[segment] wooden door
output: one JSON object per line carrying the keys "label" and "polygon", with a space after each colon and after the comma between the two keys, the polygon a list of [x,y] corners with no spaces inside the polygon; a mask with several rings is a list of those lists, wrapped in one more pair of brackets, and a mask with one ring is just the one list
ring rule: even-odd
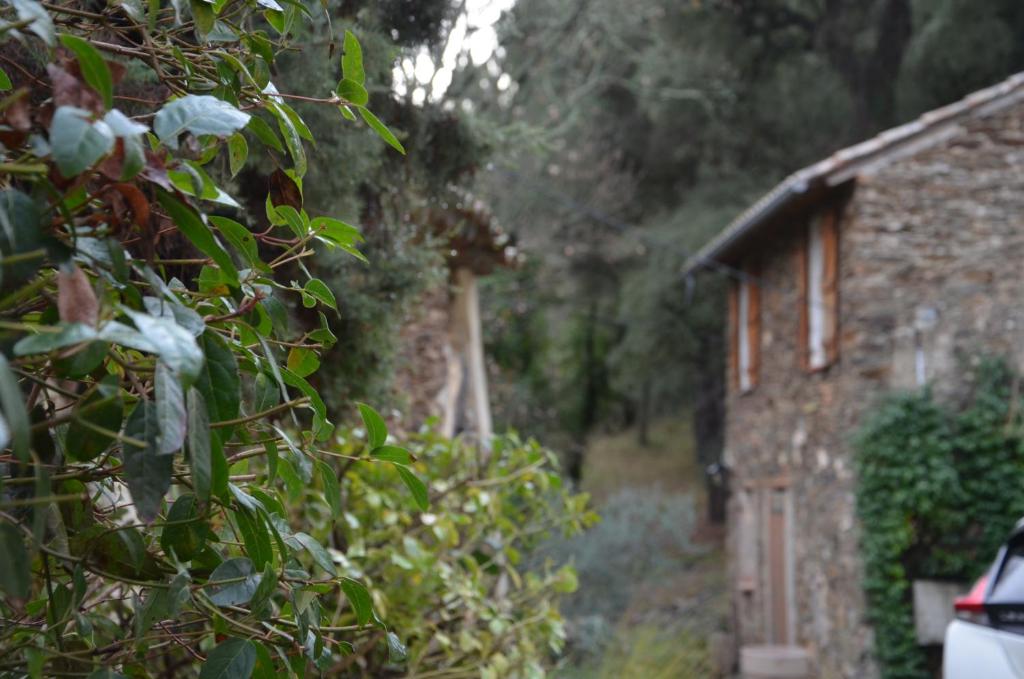
{"label": "wooden door", "polygon": [[790,579],[791,568],[789,552],[789,508],[788,493],[785,487],[767,488],[766,567],[767,589],[766,611],[767,617],[767,641],[772,644],[787,644],[791,642],[789,633]]}

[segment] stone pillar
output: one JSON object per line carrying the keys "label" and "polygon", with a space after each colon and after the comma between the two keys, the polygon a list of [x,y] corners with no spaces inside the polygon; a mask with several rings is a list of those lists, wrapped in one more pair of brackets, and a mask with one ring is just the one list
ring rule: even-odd
{"label": "stone pillar", "polygon": [[443,423],[443,429],[446,434],[473,433],[486,448],[493,433],[481,327],[477,278],[469,268],[458,268],[454,276],[454,289],[451,310],[451,357]]}

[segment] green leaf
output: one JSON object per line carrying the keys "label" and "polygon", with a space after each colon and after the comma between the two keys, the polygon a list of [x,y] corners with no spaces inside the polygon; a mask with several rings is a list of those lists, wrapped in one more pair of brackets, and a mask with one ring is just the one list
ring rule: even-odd
{"label": "green leaf", "polygon": [[247,554],[256,570],[263,570],[265,566],[273,562],[273,553],[271,543],[271,537],[259,514],[241,507],[233,512]]}
{"label": "green leaf", "polygon": [[259,256],[258,245],[254,236],[245,226],[231,219],[222,216],[210,215],[209,220],[225,238],[243,257],[248,265],[255,270],[266,271],[269,269]]}
{"label": "green leaf", "polygon": [[370,406],[364,403],[356,403],[367,431],[368,443],[371,450],[375,449],[383,445],[387,438],[388,433],[386,425],[382,417]]}
{"label": "green leaf", "polygon": [[296,209],[288,205],[277,206],[275,211],[279,217],[285,221],[298,238],[302,238],[306,236],[309,230],[310,226],[309,222],[303,218],[303,214],[299,213]]}
{"label": "green leaf", "polygon": [[359,107],[358,109],[363,119],[381,138],[398,151],[404,155],[406,152],[403,146],[385,124],[377,118],[374,114],[364,107]]}
{"label": "green leaf", "polygon": [[204,200],[234,208],[240,208],[239,203],[232,197],[216,185],[212,179],[198,163],[190,160],[186,160],[178,165],[179,169],[168,171],[168,176],[175,187],[185,194]]}
{"label": "green leaf", "polygon": [[124,475],[138,514],[142,520],[148,523],[155,519],[162,506],[163,498],[170,486],[173,469],[173,456],[158,454],[157,445],[159,431],[155,406],[152,401],[143,399],[139,401],[129,417],[125,427],[125,435],[145,443],[146,447],[140,447],[128,442],[123,443],[124,461]]}
{"label": "green leaf", "polygon": [[285,113],[296,129],[301,138],[314,143],[314,137],[306,124],[299,114],[290,106],[283,102],[275,102],[276,106]]}
{"label": "green leaf", "polygon": [[324,492],[325,498],[330,506],[334,517],[340,516],[342,509],[342,499],[339,481],[335,471],[330,465],[322,461],[318,461],[316,465],[324,487]]}
{"label": "green leaf", "polygon": [[[177,593],[172,594],[170,588],[153,588],[148,591],[144,602],[136,608],[133,631],[136,637],[142,637],[151,629],[156,622],[172,617],[175,613],[172,609],[176,608],[176,601],[171,600]],[[187,580],[187,574],[181,574]]]}
{"label": "green leaf", "polygon": [[413,459],[411,454],[403,448],[391,445],[384,445],[372,450],[371,455],[374,458],[382,461],[395,463],[401,465],[408,465],[412,463]]}
{"label": "green leaf", "polygon": [[360,85],[365,85],[365,76],[361,46],[355,35],[350,31],[346,30],[344,37],[342,63],[342,69],[343,77],[353,81]]}
{"label": "green leaf", "polygon": [[262,612],[269,604],[272,596],[277,587],[278,581],[278,577],[272,563],[268,561],[264,566],[261,578],[250,602],[250,610],[255,616],[259,617]]}
{"label": "green leaf", "polygon": [[161,547],[167,553],[173,552],[180,561],[188,561],[201,552],[205,545],[206,524],[199,518],[198,507],[198,501],[195,495],[189,493],[181,496],[175,501],[167,515],[167,524],[163,527],[160,540]]}
{"label": "green leaf", "polygon": [[229,483],[229,489],[231,494],[240,506],[254,512],[265,508],[261,501],[257,499],[244,490],[234,484]]}
{"label": "green leaf", "polygon": [[199,675],[199,679],[250,679],[256,663],[256,649],[252,641],[236,638],[232,638],[223,642],[210,652],[202,666]]}
{"label": "green leaf", "polygon": [[226,102],[210,95],[186,95],[167,104],[157,112],[153,122],[153,130],[164,144],[173,149],[178,149],[178,138],[180,134],[187,131],[197,136],[210,135],[226,137],[247,126],[253,117]]}
{"label": "green leaf", "polygon": [[262,119],[257,116],[252,116],[246,128],[256,136],[264,146],[270,147],[279,152],[284,152],[284,148],[280,140],[268,124]]}
{"label": "green leaf", "polygon": [[158,361],[156,368],[154,382],[155,401],[160,432],[157,449],[160,454],[172,454],[181,449],[184,444],[186,431],[186,419],[185,398],[181,382],[172,370],[162,361]]}
{"label": "green leaf", "polygon": [[[278,548],[278,552],[282,561],[287,561],[292,557],[292,553],[284,541],[278,528],[275,524],[275,517],[271,517],[266,510],[261,509],[259,512],[264,523],[268,528],[271,533]],[[279,512],[276,517],[280,517],[284,512],[283,508],[275,499],[273,503],[268,503],[268,506],[272,506],[276,503],[275,512]],[[266,501],[267,497],[262,500]]]}
{"label": "green leaf", "polygon": [[92,460],[106,450],[115,440],[112,436],[99,431],[94,427],[99,427],[115,434],[120,430],[123,417],[123,403],[116,376],[111,375],[106,378],[89,397],[77,403],[74,410],[74,417],[69,425],[66,436],[66,454],[70,460],[82,462]]}
{"label": "green leaf", "polygon": [[201,39],[205,39],[214,29],[216,22],[216,15],[211,5],[203,0],[189,0],[189,3],[197,34]]}
{"label": "green leaf", "polygon": [[320,361],[316,353],[308,349],[298,347],[294,347],[288,352],[287,365],[288,369],[298,376],[303,378],[315,372],[320,367]]}
{"label": "green leaf", "polygon": [[196,342],[196,338],[186,329],[170,318],[164,317],[156,317],[124,307],[123,312],[130,317],[141,335],[153,347],[154,351],[173,373],[183,380],[185,384],[191,384],[199,375],[204,363],[203,353]]}
{"label": "green leaf", "polygon": [[15,344],[13,349],[15,356],[22,356],[40,353],[46,353],[54,350],[92,340],[98,336],[96,330],[78,322],[56,326],[39,327],[40,333],[24,337]]}
{"label": "green leaf", "polygon": [[124,155],[120,180],[126,181],[136,176],[145,167],[145,153],[142,135],[148,131],[147,127],[132,120],[116,109],[112,109],[104,116],[104,120],[111,129],[116,137],[122,139],[123,143]]}
{"label": "green leaf", "polygon": [[352,245],[363,241],[363,237],[357,228],[342,221],[327,217],[315,217],[311,223],[311,228],[320,236],[338,245]]}
{"label": "green leaf", "polygon": [[24,542],[24,538],[21,532],[17,527],[7,523],[0,523],[0,590],[15,599],[24,600],[28,598],[31,592],[31,583],[30,560]]}
{"label": "green leaf", "polygon": [[239,77],[258,89],[262,89],[243,62],[229,52],[223,51],[216,51],[215,54],[226,63],[237,73]]}
{"label": "green leaf", "polygon": [[285,20],[285,13],[282,11],[266,10],[263,14],[268,23],[281,35],[282,35],[286,32],[287,28]]}
{"label": "green leaf", "polygon": [[7,91],[12,89],[13,85],[7,73],[2,69],[0,69],[0,91]]}
{"label": "green leaf", "polygon": [[312,557],[315,563],[328,573],[333,576],[337,574],[335,566],[330,555],[324,547],[316,540],[311,536],[302,532],[298,532],[284,540],[294,548],[301,548],[306,550]]}
{"label": "green leaf", "polygon": [[[206,357],[206,363],[196,382],[196,388],[202,393],[209,411],[211,422],[222,422],[237,418],[239,414],[241,381],[238,364],[234,354],[226,341],[215,332],[211,330],[204,333],[199,339],[199,343]],[[226,442],[230,437],[232,427],[219,427],[215,431],[222,442]]]}
{"label": "green leaf", "polygon": [[279,674],[269,651],[266,646],[258,642],[254,642],[257,653],[257,662],[252,677],[255,679],[279,679]]}
{"label": "green leaf", "polygon": [[73,178],[90,168],[114,148],[115,137],[109,125],[102,121],[90,121],[91,115],[88,111],[68,106],[60,106],[54,114],[50,129],[50,137],[51,153],[62,175],[67,178]]}
{"label": "green leaf", "polygon": [[273,428],[285,443],[288,453],[287,460],[289,463],[300,476],[303,483],[308,484],[312,478],[312,466],[308,458],[285,431],[276,426]]}
{"label": "green leaf", "polygon": [[336,90],[337,95],[343,99],[348,103],[357,106],[365,106],[369,100],[369,96],[365,88],[360,84],[347,78],[343,78],[337,85]]}
{"label": "green leaf", "polygon": [[4,445],[9,441],[17,458],[26,463],[30,457],[30,443],[31,439],[30,422],[25,405],[25,400],[17,381],[10,369],[6,358],[0,353],[0,406],[3,416],[0,420],[1,428],[6,431],[0,438],[6,439]]}
{"label": "green leaf", "polygon": [[230,174],[234,178],[243,167],[248,157],[248,146],[244,136],[240,133],[235,133],[227,140]]}
{"label": "green leaf", "polygon": [[337,337],[331,331],[326,317],[322,312],[318,312],[321,324],[319,328],[309,333],[309,339],[324,345],[325,350],[332,348],[337,342]]}
{"label": "green leaf", "polygon": [[[177,323],[195,337],[199,337],[205,330],[205,321],[196,311],[181,304],[170,291],[166,289],[167,298],[160,298],[149,296],[143,298],[144,305],[148,313],[155,317],[164,318]],[[161,280],[153,273],[151,278],[147,277],[151,282]]]}
{"label": "green leaf", "polygon": [[209,578],[210,583],[225,581],[222,585],[208,585],[208,593],[210,600],[218,606],[241,605],[248,603],[253,596],[259,583],[261,576],[254,571],[252,561],[245,557],[236,557],[224,561],[212,572]]}
{"label": "green leaf", "polygon": [[290,334],[290,319],[288,310],[280,300],[275,296],[269,296],[264,299],[259,304],[267,315],[274,333],[281,339],[287,339]]}
{"label": "green leaf", "polygon": [[279,107],[272,102],[267,105],[268,110],[277,118],[278,126],[293,161],[295,172],[300,177],[306,174],[307,166],[307,160],[300,133],[289,116]]}
{"label": "green leaf", "polygon": [[416,504],[421,511],[426,511],[430,507],[428,492],[426,485],[409,469],[403,465],[397,464],[395,466],[399,473],[403,481],[412,494]]}
{"label": "green leaf", "polygon": [[360,582],[351,578],[346,577],[342,577],[340,584],[344,594],[346,597],[356,616],[357,624],[362,625],[369,623],[373,616],[373,612],[372,599],[366,587]]}
{"label": "green leaf", "polygon": [[97,50],[87,41],[75,35],[64,34],[59,37],[62,45],[73,52],[78,60],[80,71],[87,84],[100,94],[107,109],[113,108],[113,80],[109,69],[105,61]]}
{"label": "green leaf", "polygon": [[254,380],[253,391],[253,402],[252,407],[254,412],[262,412],[276,405],[280,402],[280,390],[275,380],[261,371]]}
{"label": "green leaf", "polygon": [[321,280],[316,278],[311,278],[304,287],[304,291],[309,295],[332,309],[337,310],[337,303],[334,295],[330,288]]}
{"label": "green leaf", "polygon": [[308,381],[287,369],[281,367],[279,371],[284,382],[289,385],[297,388],[310,399],[310,404],[314,411],[313,426],[313,432],[318,440],[324,440],[332,434],[334,429],[333,425],[327,418],[326,406],[318,391],[311,386]]}
{"label": "green leaf", "polygon": [[182,233],[202,252],[213,259],[227,276],[230,284],[234,287],[238,287],[238,273],[230,256],[218,243],[207,226],[192,209],[184,205],[166,192],[158,189],[158,200]]}
{"label": "green leaf", "polygon": [[70,588],[65,585],[55,584],[53,586],[52,593],[48,593],[48,623],[52,626],[56,626],[57,622],[65,619],[68,609],[71,605],[73,596]]}
{"label": "green leaf", "polygon": [[52,20],[44,7],[35,0],[9,0],[15,9],[19,21],[32,21],[26,28],[43,40],[50,47],[55,46],[55,30]]}
{"label": "green leaf", "polygon": [[187,440],[190,464],[194,489],[198,498],[203,502],[209,502],[213,489],[213,473],[211,439],[212,435],[209,425],[209,416],[206,402],[202,394],[195,386],[188,390],[187,400],[188,404]]}
{"label": "green leaf", "polygon": [[[18,253],[27,253],[38,250],[48,244],[45,235],[50,230],[44,226],[41,206],[26,194],[15,189],[0,190],[0,251],[6,256]],[[41,258],[34,256],[21,262],[0,264],[0,286],[6,292],[29,280],[43,262]]]}
{"label": "green leaf", "polygon": [[355,244],[362,242],[363,238],[359,231],[354,227],[339,220],[326,217],[317,217],[311,221],[311,227],[317,234],[317,239],[326,244],[329,248],[339,247],[365,263],[369,262],[365,256],[355,248]]}
{"label": "green leaf", "polygon": [[101,327],[98,333],[99,339],[147,353],[158,353],[157,347],[137,330],[121,323],[116,321],[109,321]]}

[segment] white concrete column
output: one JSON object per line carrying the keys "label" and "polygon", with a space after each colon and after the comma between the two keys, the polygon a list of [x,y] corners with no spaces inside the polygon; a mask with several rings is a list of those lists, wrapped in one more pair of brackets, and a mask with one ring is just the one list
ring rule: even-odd
{"label": "white concrete column", "polygon": [[[459,378],[453,373],[449,383],[453,390],[464,391],[466,399],[459,398],[453,394],[449,394],[449,403],[457,409],[468,403],[471,421],[463,428],[474,433],[484,447],[488,447],[493,432],[482,335],[477,278],[469,268],[459,268],[455,274],[455,289],[452,304],[452,361],[462,368]],[[456,413],[451,413],[453,431],[460,416]],[[445,414],[445,423],[449,423],[449,413]]]}

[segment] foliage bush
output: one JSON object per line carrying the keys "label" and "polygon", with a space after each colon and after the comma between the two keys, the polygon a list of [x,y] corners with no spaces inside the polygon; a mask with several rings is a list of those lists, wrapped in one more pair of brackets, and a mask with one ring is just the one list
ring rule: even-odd
{"label": "foliage bush", "polygon": [[912,582],[916,577],[972,581],[991,563],[1001,542],[1024,512],[1024,488],[1019,480],[1024,472],[1024,445],[1017,389],[1019,378],[1002,360],[981,360],[971,372],[969,399],[960,404],[939,404],[930,390],[895,396],[884,402],[859,432],[856,442],[859,475],[857,502],[863,530],[862,543],[865,567],[864,585],[875,636],[875,650],[883,677],[890,679],[924,679],[930,676],[924,652],[916,643],[912,602]]}
{"label": "foliage bush", "polygon": [[[409,451],[422,462],[416,465],[433,491],[430,513],[411,512],[409,497],[397,481],[393,465],[356,465],[342,480],[345,508],[332,532],[326,527],[323,538],[339,547],[331,552],[344,570],[365,579],[372,593],[375,610],[401,631],[409,654],[402,676],[485,677],[542,677],[548,660],[561,650],[565,635],[557,600],[576,589],[576,578],[571,566],[528,558],[542,541],[567,539],[593,523],[596,517],[586,509],[587,496],[570,494],[555,471],[558,458],[533,441],[523,442],[513,435],[494,438],[492,451],[481,458],[473,447],[426,432],[409,440]],[[382,652],[360,659],[363,672],[374,677],[384,676],[389,668],[386,655]],[[343,455],[358,455],[363,443],[348,435],[336,450]],[[345,605],[330,612],[331,617],[346,615]],[[315,510],[324,504],[310,501],[307,505]],[[310,517],[310,523],[325,525],[323,521]]]}
{"label": "foliage bush", "polygon": [[[629,605],[636,588],[665,575],[678,571],[700,554],[700,548],[689,540],[697,518],[691,497],[652,489],[628,488],[616,493],[602,505],[600,523],[573,539],[548,542],[539,549],[534,559],[550,559],[557,563],[572,563],[576,569],[581,591],[566,600],[562,608],[567,618],[599,633],[613,628]],[[603,641],[590,644],[598,649]],[[603,619],[603,623],[590,619],[595,617]]]}
{"label": "foliage bush", "polygon": [[706,638],[698,634],[675,627],[647,623],[634,626],[622,631],[592,674],[600,679],[617,679],[623,677],[643,677],[647,679],[678,679],[682,677],[714,677],[714,668],[712,664]]}
{"label": "foliage bush", "polygon": [[[545,531],[585,524],[582,500],[561,493],[537,445],[503,441],[485,464],[459,446],[431,439],[414,454],[387,441],[387,427],[373,408],[360,404],[365,436],[337,438],[320,393],[309,381],[336,340],[326,316],[338,310],[338,296],[304,264],[319,247],[362,259],[359,231],[338,219],[306,213],[302,189],[314,135],[289,101],[327,107],[343,121],[364,123],[396,151],[404,150],[398,138],[369,110],[361,48],[354,34],[330,28],[313,58],[330,60],[337,80],[325,98],[278,90],[271,78],[281,53],[299,51],[310,36],[311,9],[293,0],[56,4],[13,0],[3,13],[0,83],[0,180],[0,616],[0,671],[15,676],[273,677],[396,671],[407,661],[424,673],[456,677],[470,666],[540,674],[545,654],[560,643],[554,591],[572,589],[569,571],[519,571],[514,563]],[[252,164],[275,168],[268,181],[242,174]],[[298,323],[288,309],[307,310]]]}
{"label": "foliage bush", "polygon": [[[329,664],[336,653],[386,627],[369,606],[366,585],[338,574],[319,541],[287,524],[288,511],[272,501],[276,483],[308,483],[319,448],[333,436],[323,401],[307,380],[335,340],[323,314],[337,308],[336,296],[302,265],[316,245],[360,257],[358,230],[334,218],[308,215],[301,202],[311,133],[288,101],[313,101],[340,111],[338,122],[360,119],[398,151],[402,144],[368,109],[360,44],[345,31],[337,85],[325,99],[278,91],[270,77],[276,57],[301,41],[307,9],[299,3],[195,2],[165,7],[127,2],[89,9],[18,0],[5,10],[2,87],[4,157],[0,203],[0,311],[2,326],[0,445],[4,446],[0,516],[4,669],[32,675],[87,674],[95,668],[178,676],[200,666],[201,677],[270,676]],[[278,167],[260,201],[267,228],[260,227],[220,185],[244,169],[250,155]],[[356,612],[358,626],[343,630],[346,641],[321,628],[314,600],[341,591]],[[285,311],[287,302],[318,311],[318,325],[296,332]],[[402,480],[427,504],[424,485],[400,461]],[[363,414],[376,428],[366,452],[381,446],[381,419],[368,407]],[[254,456],[267,460],[258,471],[248,469]],[[397,636],[386,630],[386,641],[398,653]]]}

